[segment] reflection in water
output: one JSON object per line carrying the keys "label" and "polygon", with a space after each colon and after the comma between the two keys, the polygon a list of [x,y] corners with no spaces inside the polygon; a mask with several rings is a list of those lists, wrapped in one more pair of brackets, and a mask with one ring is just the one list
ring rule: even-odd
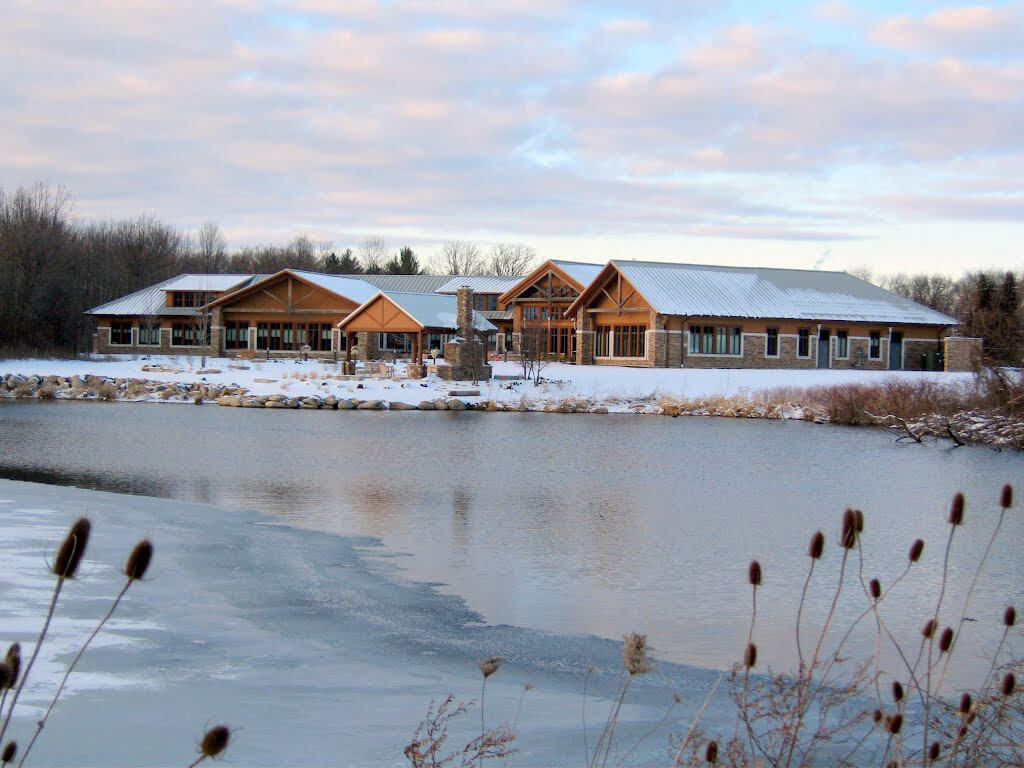
{"label": "reflection in water", "polygon": [[[656,650],[676,661],[715,667],[731,665],[744,645],[749,612],[746,564],[756,556],[765,568],[759,599],[759,655],[775,667],[793,660],[792,620],[807,567],[806,546],[810,534],[820,527],[829,538],[804,614],[808,628],[827,613],[840,556],[836,540],[840,514],[849,505],[865,510],[863,575],[890,584],[902,568],[910,541],[926,538],[926,555],[888,602],[892,629],[916,636],[922,612],[916,596],[934,594],[940,581],[945,512],[953,492],[965,491],[971,508],[964,534],[953,543],[949,624],[960,614],[956,586],[969,583],[996,516],[999,487],[1024,477],[1024,457],[982,450],[898,444],[882,432],[763,421],[537,414],[363,414],[62,403],[0,403],[0,476],[173,498],[272,513],[299,527],[379,537],[390,551],[415,555],[401,560],[406,577],[445,585],[491,622],[616,638],[626,631],[647,631]],[[973,602],[982,610],[1022,601],[1024,562],[1017,555],[1024,538],[1024,518],[1009,516]],[[839,602],[839,625],[862,612],[864,597],[851,588]],[[849,652],[871,655],[873,637]]]}

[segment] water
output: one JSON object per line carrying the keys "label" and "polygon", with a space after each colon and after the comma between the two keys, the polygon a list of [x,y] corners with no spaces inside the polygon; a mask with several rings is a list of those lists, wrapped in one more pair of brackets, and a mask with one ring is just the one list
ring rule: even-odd
{"label": "water", "polygon": [[[245,546],[265,551],[270,537],[299,564],[280,558],[275,569],[259,569],[266,579],[320,580],[302,565],[302,552],[326,547],[354,552],[360,568],[368,568],[361,584],[380,599],[342,610],[348,633],[387,620],[389,636],[405,638],[380,652],[414,668],[424,654],[472,666],[474,658],[496,652],[515,658],[526,675],[563,675],[570,691],[591,657],[614,667],[615,642],[625,631],[645,631],[662,662],[653,688],[705,687],[712,676],[693,669],[726,669],[742,656],[752,610],[746,564],[756,556],[765,568],[754,635],[764,663],[785,667],[795,659],[793,619],[809,561],[805,551],[812,531],[822,528],[829,539],[804,611],[805,646],[828,608],[842,560],[836,544],[840,514],[849,505],[865,512],[864,564],[851,558],[836,623],[845,630],[866,604],[856,579],[878,577],[886,587],[903,571],[912,539],[926,539],[925,555],[884,604],[890,627],[896,636],[913,638],[934,608],[948,528],[944,521],[953,492],[968,495],[968,524],[953,540],[945,624],[957,623],[963,594],[998,516],[998,491],[1007,481],[1020,487],[1024,458],[985,449],[899,443],[883,432],[795,423],[716,419],[543,414],[286,412],[146,404],[15,403],[0,407],[0,476],[208,504],[189,514],[212,531],[246,513],[266,514],[287,527],[247,529]],[[1019,515],[1010,513],[972,600],[972,652],[959,654],[948,678],[952,685],[975,682],[987,667],[984,651],[1006,603],[1020,602],[1024,567],[1018,556],[1024,533]],[[844,650],[857,659],[874,653],[874,633],[856,631]],[[313,642],[333,624],[305,626]],[[284,638],[289,634],[280,614],[266,609]],[[570,758],[538,747],[545,760]],[[144,519],[176,514],[161,506]],[[308,531],[282,543],[288,528]]]}

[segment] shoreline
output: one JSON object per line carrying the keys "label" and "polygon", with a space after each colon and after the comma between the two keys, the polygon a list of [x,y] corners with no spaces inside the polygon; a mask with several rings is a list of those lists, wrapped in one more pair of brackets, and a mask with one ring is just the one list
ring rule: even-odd
{"label": "shoreline", "polygon": [[[210,359],[206,368],[197,367],[192,359],[175,357],[110,360],[0,360],[0,400],[54,400],[173,403],[271,409],[402,411],[459,411],[661,415],[805,421],[822,424],[883,427],[904,440],[945,439],[964,445],[983,445],[998,449],[1024,450],[1024,420],[990,407],[982,409],[967,401],[972,386],[976,386],[973,375],[913,372],[811,371],[737,369],[651,369],[549,364],[539,385],[521,378],[518,364],[494,362],[496,378],[476,384],[402,377],[401,363],[388,367],[369,366],[355,376],[340,375],[331,362],[302,361]],[[916,388],[924,391],[928,404],[941,397],[943,407],[901,413],[898,409],[864,408],[864,398],[901,388],[914,394]]]}

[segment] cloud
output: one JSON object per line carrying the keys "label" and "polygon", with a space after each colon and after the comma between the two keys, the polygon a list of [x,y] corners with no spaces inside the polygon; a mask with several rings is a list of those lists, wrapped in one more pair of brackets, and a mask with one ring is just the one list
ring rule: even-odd
{"label": "cloud", "polygon": [[875,26],[870,35],[871,41],[879,45],[906,50],[928,50],[932,51],[990,53],[1019,52],[1024,15],[1020,7],[997,8],[981,6],[940,9],[924,17],[901,16],[885,19]]}

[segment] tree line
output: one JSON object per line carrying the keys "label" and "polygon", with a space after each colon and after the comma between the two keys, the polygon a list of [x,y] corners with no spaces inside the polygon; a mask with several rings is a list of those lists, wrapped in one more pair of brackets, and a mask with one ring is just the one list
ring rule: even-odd
{"label": "tree line", "polygon": [[289,268],[337,274],[484,274],[517,275],[530,271],[537,259],[532,247],[516,243],[499,243],[486,250],[472,242],[448,241],[424,264],[409,245],[393,251],[382,237],[368,237],[354,248],[335,249],[331,243],[299,235],[284,245],[244,246],[231,251],[217,223],[207,222],[190,234],[149,216],[109,221],[77,221],[72,216],[72,198],[64,188],[38,184],[9,192],[0,187],[0,354],[88,351],[96,322],[84,314],[89,309],[182,273],[221,273],[270,274]]}

